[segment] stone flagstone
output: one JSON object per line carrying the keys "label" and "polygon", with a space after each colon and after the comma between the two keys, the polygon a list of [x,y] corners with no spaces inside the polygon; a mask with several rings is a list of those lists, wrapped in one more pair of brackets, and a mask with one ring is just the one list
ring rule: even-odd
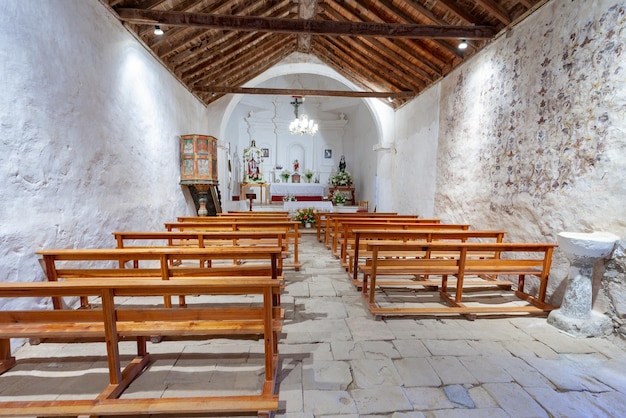
{"label": "stone flagstone", "polygon": [[[284,269],[285,287],[281,300],[285,313],[284,327],[279,339],[279,418],[462,418],[617,417],[626,416],[626,352],[618,342],[604,338],[573,339],[547,325],[545,317],[479,318],[472,322],[464,318],[394,318],[375,320],[369,312],[363,298],[331,253],[309,233],[302,236],[301,270]],[[191,396],[210,394],[248,394],[259,390],[263,375],[262,341],[215,339],[150,343],[147,350],[158,358],[124,395],[135,397],[178,395]],[[91,398],[107,383],[105,348],[102,344],[46,344],[26,345],[16,352],[19,366],[0,375],[0,400],[32,399],[42,394],[65,398],[78,396]],[[125,356],[134,354],[135,343],[123,342],[120,349]],[[69,364],[63,361],[63,355],[89,359]],[[83,373],[75,383],[67,374]]]}

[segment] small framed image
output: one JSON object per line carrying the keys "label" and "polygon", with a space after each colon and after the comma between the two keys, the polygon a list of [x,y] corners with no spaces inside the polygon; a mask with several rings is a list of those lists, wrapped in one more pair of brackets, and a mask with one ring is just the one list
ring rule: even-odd
{"label": "small framed image", "polygon": [[262,148],[262,157],[265,158],[269,158],[269,148]]}
{"label": "small framed image", "polygon": [[329,159],[332,158],[332,149],[325,149],[324,152],[324,157],[325,159]]}

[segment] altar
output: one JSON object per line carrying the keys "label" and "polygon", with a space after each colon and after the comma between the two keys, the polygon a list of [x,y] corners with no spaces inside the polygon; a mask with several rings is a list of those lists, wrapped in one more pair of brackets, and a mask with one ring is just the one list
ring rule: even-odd
{"label": "altar", "polygon": [[326,196],[326,185],[319,183],[270,183],[270,193],[272,201],[283,201],[283,197],[289,195],[295,196],[298,201],[321,201],[324,196]]}
{"label": "altar", "polygon": [[328,201],[289,201],[283,203],[283,210],[289,212],[295,212],[300,209],[312,208],[318,211],[323,212],[333,212],[333,206],[332,202]]}

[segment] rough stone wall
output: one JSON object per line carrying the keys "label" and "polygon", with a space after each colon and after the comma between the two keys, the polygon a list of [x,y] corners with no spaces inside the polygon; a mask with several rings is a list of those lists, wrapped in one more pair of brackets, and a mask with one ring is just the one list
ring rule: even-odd
{"label": "rough stone wall", "polygon": [[626,248],[623,241],[614,248],[613,256],[608,262],[604,273],[601,278],[602,284],[603,296],[608,301],[606,309],[611,317],[612,317],[618,333],[624,338],[626,338]]}
{"label": "rough stone wall", "polygon": [[[626,239],[626,157],[626,59],[626,6],[617,0],[598,0],[588,7],[566,0],[553,0],[441,82],[439,146],[437,156],[437,185],[434,214],[445,219],[468,222],[477,228],[500,228],[508,231],[508,240],[554,241],[560,231],[608,231]],[[609,263],[603,291],[596,293],[595,310],[616,312],[615,302],[624,298],[623,261]],[[549,292],[553,303],[560,304],[567,274],[567,262],[557,249],[554,257]],[[625,315],[621,306],[619,316]]]}
{"label": "rough stone wall", "polygon": [[[1,48],[0,73],[0,217],[0,281],[36,281],[44,277],[35,252],[41,248],[112,247],[114,242],[111,232],[115,230],[142,230],[163,228],[163,222],[191,212],[192,203],[179,183],[179,134],[203,133],[205,108],[150,55],[107,11],[97,0],[7,0],[2,2],[0,41]],[[0,309],[5,308],[6,301],[0,301]]]}

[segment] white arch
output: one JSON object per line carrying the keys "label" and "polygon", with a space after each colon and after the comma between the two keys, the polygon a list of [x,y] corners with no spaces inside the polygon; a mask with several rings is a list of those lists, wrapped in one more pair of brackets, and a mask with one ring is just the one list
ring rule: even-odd
{"label": "white arch", "polygon": [[[254,87],[265,81],[282,76],[294,74],[314,74],[330,78],[343,84],[352,90],[360,90],[357,86],[328,66],[320,62],[311,62],[311,56],[302,54],[295,53],[273,67],[256,77],[245,85],[245,87]],[[394,113],[392,108],[380,102],[380,100],[368,98],[363,100],[373,119],[377,130],[378,146],[385,147],[394,142],[393,134],[394,118]],[[218,138],[224,138],[226,135],[226,130],[230,117],[238,103],[242,100],[242,95],[237,94],[232,96],[223,111],[222,117],[219,124],[220,130]],[[294,57],[309,60],[306,62],[290,62]]]}

